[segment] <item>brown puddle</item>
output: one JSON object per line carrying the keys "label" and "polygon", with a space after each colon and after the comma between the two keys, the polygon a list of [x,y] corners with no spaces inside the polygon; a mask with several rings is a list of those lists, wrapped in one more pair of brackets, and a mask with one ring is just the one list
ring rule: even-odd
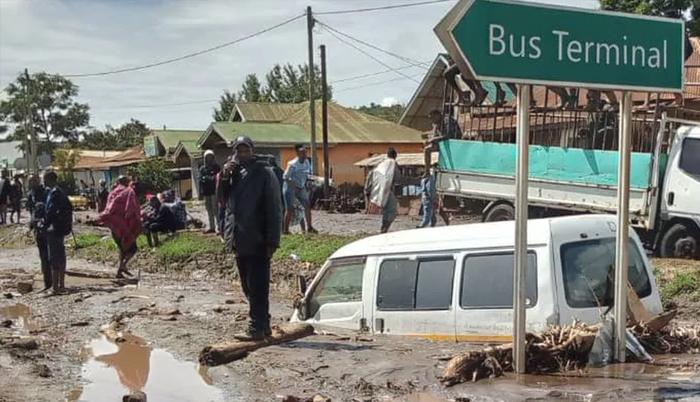
{"label": "brown puddle", "polygon": [[36,322],[33,318],[31,307],[25,304],[20,303],[9,306],[0,309],[0,315],[15,321],[14,325],[18,328],[27,331],[34,331],[38,329],[38,326]]}
{"label": "brown puddle", "polygon": [[68,402],[102,402],[108,400],[121,400],[122,396],[137,391],[143,391],[147,396],[149,401],[162,402],[220,402],[224,400],[222,391],[212,385],[212,381],[205,371],[195,364],[178,360],[172,354],[160,349],[153,349],[141,338],[128,334],[124,334],[125,341],[116,343],[103,336],[90,342],[86,346],[81,354],[83,361],[82,376],[86,383],[82,388],[68,394]]}
{"label": "brown puddle", "polygon": [[[656,364],[641,364],[637,363],[615,364],[600,368],[592,368],[581,374],[574,373],[549,375],[523,375],[517,376],[511,373],[499,378],[463,384],[444,390],[445,394],[453,396],[458,395],[474,401],[494,402],[499,401],[589,401],[602,402],[625,401],[652,401],[656,402],[669,401],[695,402],[700,401],[700,361],[696,355],[679,355],[672,357],[658,357]],[[417,393],[408,397],[408,402],[442,402],[454,399],[440,396],[441,392],[434,393]]]}

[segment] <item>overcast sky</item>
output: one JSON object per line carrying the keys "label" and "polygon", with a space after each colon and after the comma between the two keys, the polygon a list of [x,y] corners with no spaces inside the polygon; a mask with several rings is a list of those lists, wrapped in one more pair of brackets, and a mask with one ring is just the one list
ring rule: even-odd
{"label": "overcast sky", "polygon": [[[417,0],[97,0],[0,0],[0,87],[4,88],[26,67],[31,72],[43,71],[62,74],[94,73],[137,66],[177,57],[218,45],[255,32],[302,13],[307,5],[319,12],[409,3]],[[271,32],[216,51],[175,63],[140,71],[107,76],[72,79],[80,88],[79,100],[91,106],[91,125],[101,127],[107,124],[118,125],[132,117],[143,121],[153,128],[205,129],[211,120],[212,110],[224,89],[238,91],[246,74],[256,73],[261,77],[275,63],[301,64],[307,61],[306,19],[300,19]],[[318,15],[319,20],[340,31],[411,60],[431,61],[442,48],[431,30],[457,1],[404,8],[352,14]],[[376,103],[407,102],[417,87],[417,83],[394,72],[333,84],[335,100],[348,107]],[[327,45],[329,82],[384,71],[388,68],[336,39],[321,27],[315,29],[315,47],[321,44]],[[405,61],[365,47],[376,58],[394,69],[410,65]],[[596,0],[538,0],[544,2],[591,8],[598,6]],[[419,82],[425,70],[412,66],[400,71]]]}

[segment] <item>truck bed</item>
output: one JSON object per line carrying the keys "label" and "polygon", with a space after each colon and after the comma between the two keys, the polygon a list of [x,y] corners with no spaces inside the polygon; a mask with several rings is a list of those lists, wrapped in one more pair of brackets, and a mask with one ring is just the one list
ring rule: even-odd
{"label": "truck bed", "polygon": [[[535,206],[582,211],[614,213],[617,208],[618,152],[611,151],[536,146],[530,147],[529,202]],[[442,194],[489,200],[514,200],[515,182],[516,144],[455,140],[448,140],[440,143],[439,171],[437,183],[438,192]],[[646,217],[650,200],[649,190],[651,186],[652,153],[632,153],[630,212],[638,218]],[[665,169],[665,157],[660,166]]]}

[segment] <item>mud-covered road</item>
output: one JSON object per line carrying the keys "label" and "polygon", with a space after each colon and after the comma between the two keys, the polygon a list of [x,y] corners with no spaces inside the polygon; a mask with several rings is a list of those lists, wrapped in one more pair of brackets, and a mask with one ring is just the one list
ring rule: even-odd
{"label": "mud-covered road", "polygon": [[[39,259],[35,247],[16,246],[0,250],[0,339],[4,345],[0,346],[0,402],[99,402],[118,401],[130,391],[143,390],[151,402],[291,401],[289,397],[310,398],[317,394],[330,397],[332,401],[531,401],[700,400],[700,359],[689,355],[663,359],[656,365],[628,365],[561,376],[526,376],[516,379],[512,376],[442,389],[437,380],[445,365],[445,358],[469,348],[466,344],[442,343],[334,331],[317,327],[318,334],[286,345],[264,348],[235,363],[207,369],[200,368],[196,362],[201,349],[212,342],[231,339],[231,335],[244,328],[247,308],[237,282],[197,267],[166,274],[143,273],[138,285],[113,281],[114,267],[82,259],[69,253],[67,287],[71,290],[69,295],[50,296],[40,293]],[[292,300],[288,287],[277,284],[273,287],[273,324],[281,324],[290,317]],[[317,219],[319,229],[342,226],[367,231],[367,216],[319,215]],[[116,317],[124,318],[123,342],[115,343],[101,335],[100,328]],[[17,293],[19,283],[33,283],[34,290],[26,294]],[[405,218],[396,228],[415,226],[415,221]],[[25,342],[17,345],[16,339],[32,339],[37,343]]]}

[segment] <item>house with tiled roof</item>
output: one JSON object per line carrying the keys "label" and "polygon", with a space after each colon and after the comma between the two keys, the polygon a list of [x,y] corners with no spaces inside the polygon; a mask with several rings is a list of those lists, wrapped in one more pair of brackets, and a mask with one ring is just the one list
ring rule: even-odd
{"label": "house with tiled roof", "polygon": [[[251,137],[256,144],[257,153],[272,154],[282,167],[295,157],[294,144],[301,143],[309,145],[311,127],[308,101],[298,104],[288,105],[253,103],[240,103],[235,106],[231,116],[232,121],[212,123],[198,141],[200,149],[214,149],[218,161],[222,162],[231,154],[230,143],[237,137],[243,135]],[[361,167],[355,166],[355,162],[376,154],[384,154],[389,147],[393,147],[400,153],[416,153],[422,150],[421,133],[415,129],[401,125],[345,107],[333,102],[328,102],[328,150],[331,175],[335,183],[363,183],[365,173]],[[316,102],[316,138],[319,175],[323,172],[322,102]]]}

